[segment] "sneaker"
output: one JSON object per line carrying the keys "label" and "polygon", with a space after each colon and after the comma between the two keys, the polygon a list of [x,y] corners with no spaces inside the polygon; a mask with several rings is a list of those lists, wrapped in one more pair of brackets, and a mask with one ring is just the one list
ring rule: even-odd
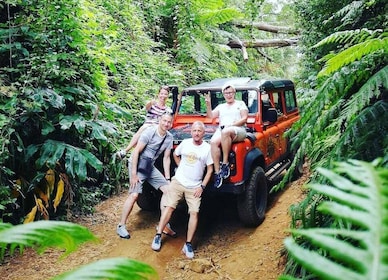
{"label": "sneaker", "polygon": [[161,234],[156,234],[153,240],[151,247],[154,251],[159,251],[161,247]]}
{"label": "sneaker", "polygon": [[221,175],[221,172],[215,174],[214,185],[215,188],[219,188],[222,184],[223,183],[223,179]]}
{"label": "sneaker", "polygon": [[194,256],[194,252],[192,246],[192,244],[188,242],[186,242],[182,249],[182,253],[184,253],[185,254],[187,258],[192,259]]}
{"label": "sneaker", "polygon": [[118,235],[122,238],[126,239],[130,239],[130,235],[126,229],[124,225],[118,225],[116,231]]}
{"label": "sneaker", "polygon": [[221,177],[224,179],[228,178],[230,175],[230,169],[229,164],[226,164],[222,163],[220,171]]}

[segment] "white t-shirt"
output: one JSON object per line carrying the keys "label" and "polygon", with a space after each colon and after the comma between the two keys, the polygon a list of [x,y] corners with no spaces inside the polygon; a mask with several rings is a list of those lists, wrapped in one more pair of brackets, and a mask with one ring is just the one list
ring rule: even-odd
{"label": "white t-shirt", "polygon": [[193,138],[185,139],[177,146],[174,152],[177,156],[181,156],[181,160],[175,174],[175,178],[184,186],[187,188],[195,188],[201,185],[204,172],[206,166],[213,164],[213,162],[210,151],[210,145],[206,142],[202,142],[202,144],[198,146],[193,143]]}
{"label": "white t-shirt", "polygon": [[219,125],[222,126],[228,126],[241,119],[241,111],[244,110],[248,110],[248,109],[244,101],[239,100],[235,100],[235,102],[231,105],[230,105],[226,103],[220,104],[213,110],[219,112]]}

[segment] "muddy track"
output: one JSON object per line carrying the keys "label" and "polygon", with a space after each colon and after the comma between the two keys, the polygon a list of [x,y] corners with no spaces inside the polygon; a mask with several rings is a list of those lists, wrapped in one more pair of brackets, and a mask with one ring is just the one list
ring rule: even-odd
{"label": "muddy track", "polygon": [[226,196],[203,205],[200,216],[200,222],[193,244],[195,252],[195,260],[188,260],[180,253],[184,242],[188,216],[184,207],[175,211],[171,223],[178,234],[178,238],[163,237],[162,248],[160,252],[154,252],[150,247],[159,217],[158,213],[142,211],[136,206],[130,216],[127,227],[132,236],[130,240],[120,239],[114,231],[121,213],[121,208],[127,194],[124,192],[109,199],[97,206],[95,215],[78,219],[74,221],[88,227],[101,241],[97,244],[86,244],[63,260],[58,259],[61,253],[57,250],[51,249],[40,255],[29,249],[21,256],[17,255],[6,259],[0,267],[0,273],[2,279],[25,280],[27,275],[29,280],[48,279],[58,274],[103,258],[116,257],[126,257],[142,261],[149,264],[156,269],[161,279],[237,279],[252,280],[263,279],[267,280],[276,279],[282,273],[285,261],[283,243],[283,239],[288,235],[287,230],[290,224],[289,207],[304,198],[303,185],[309,176],[305,173],[301,178],[293,182],[281,192],[271,195],[265,221],[258,228],[246,228],[238,221],[236,204],[233,198]]}

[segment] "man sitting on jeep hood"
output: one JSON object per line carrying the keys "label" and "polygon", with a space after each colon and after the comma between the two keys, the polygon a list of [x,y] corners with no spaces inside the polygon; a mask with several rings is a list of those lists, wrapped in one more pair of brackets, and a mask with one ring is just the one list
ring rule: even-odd
{"label": "man sitting on jeep hood", "polygon": [[[228,159],[229,152],[231,148],[232,142],[244,141],[246,134],[246,130],[245,126],[248,115],[248,109],[244,101],[235,100],[236,91],[233,85],[226,85],[221,89],[226,102],[218,105],[212,110],[210,96],[206,96],[207,117],[208,117],[213,119],[219,117],[219,127],[213,135],[210,141],[211,147],[211,153],[214,163],[215,176],[214,185],[218,189],[222,184],[224,179],[228,178],[230,174],[230,169]],[[221,165],[220,163],[221,152],[220,150],[220,144],[221,146],[223,157]]]}

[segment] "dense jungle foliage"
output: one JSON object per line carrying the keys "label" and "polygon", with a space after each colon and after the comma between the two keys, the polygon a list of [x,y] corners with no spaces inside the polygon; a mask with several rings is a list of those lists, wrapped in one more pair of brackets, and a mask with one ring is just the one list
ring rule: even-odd
{"label": "dense jungle foliage", "polygon": [[[271,62],[254,50],[249,50],[250,60],[244,63],[240,50],[230,49],[226,44],[229,39],[255,37],[258,31],[234,27],[231,22],[236,19],[255,19],[273,9],[271,4],[254,3],[250,1],[234,3],[219,1],[194,1],[190,4],[180,1],[67,1],[7,1],[0,4],[1,22],[0,73],[0,129],[1,133],[0,180],[1,188],[0,197],[2,218],[15,224],[21,222],[29,212],[27,221],[39,219],[62,219],[64,214],[87,213],[93,211],[93,205],[117,191],[126,175],[120,163],[115,161],[112,155],[126,144],[144,119],[143,107],[146,100],[152,98],[162,84],[184,86],[223,76],[285,76],[293,63],[295,50],[289,49],[268,50],[267,56],[272,58]],[[270,14],[267,19],[274,20],[278,14]],[[285,7],[283,14],[291,13],[289,7]],[[280,23],[287,25],[289,20]]]}
{"label": "dense jungle foliage", "polygon": [[[310,189],[305,200],[292,207],[293,227],[300,229],[293,232],[293,241],[288,240],[286,244],[291,255],[287,264],[286,273],[305,279],[386,279],[388,268],[387,256],[383,251],[388,247],[386,233],[388,226],[385,217],[388,212],[387,192],[388,188],[387,168],[388,162],[388,104],[387,100],[388,74],[387,60],[388,46],[387,30],[388,8],[386,1],[329,1],[323,0],[308,1],[304,0],[295,2],[294,9],[296,13],[297,25],[301,31],[300,45],[303,55],[299,76],[299,90],[304,91],[299,96],[299,104],[303,106],[302,117],[293,129],[294,144],[297,149],[296,158],[302,159],[305,155],[310,160],[313,173],[311,180],[323,184],[331,183],[335,186],[316,185]],[[338,164],[338,162],[353,159],[372,161],[377,158],[381,158],[370,165],[354,162],[347,164]],[[343,179],[325,170],[319,173],[315,170],[324,168],[333,169],[344,176]]]}
{"label": "dense jungle foliage", "polygon": [[[368,238],[378,238],[386,248],[386,210],[388,146],[387,127],[388,42],[387,35],[388,10],[386,1],[330,1],[326,0],[276,1],[173,1],[74,1],[31,1],[14,0],[0,3],[0,147],[0,212],[3,220],[17,224],[24,220],[63,219],[63,214],[91,212],[95,203],[117,191],[125,173],[111,155],[126,144],[143,119],[144,100],[151,98],[161,84],[174,84],[181,87],[223,76],[284,77],[297,81],[301,118],[291,132],[297,159],[307,158],[311,163],[314,181],[325,183],[332,179],[326,171],[316,172],[317,168],[336,168],[335,162],[353,159],[374,162],[370,165],[354,163],[342,166],[338,172],[355,182],[345,192],[356,192],[355,183],[366,187],[375,195],[363,196],[363,207],[370,209],[378,204],[379,216],[374,220],[382,231],[373,232],[366,228]],[[333,238],[350,239],[346,249],[360,247],[369,253],[374,250],[347,233],[334,230],[326,248],[320,238],[301,231],[294,231],[295,243],[287,241],[291,253],[286,273],[305,279],[341,279],[342,275],[321,275],[315,266],[327,265],[325,261],[306,265],[298,259],[299,246],[317,252],[329,261],[342,262],[350,256],[338,254],[341,249]],[[315,227],[357,230],[361,226],[352,215],[362,214],[364,210],[348,216],[325,215],[316,209],[326,199],[337,199],[335,188],[323,189],[318,187],[309,191],[305,201],[292,207],[293,223],[306,230]],[[256,21],[295,27],[300,30],[298,47],[262,49],[248,48],[249,61],[243,62],[241,51],[227,47],[228,41],[251,38],[262,39],[290,35],[269,34],[253,28],[239,28],[232,23],[238,20]],[[356,268],[357,279],[361,279],[370,272],[369,259],[350,262],[345,271]],[[382,259],[373,259],[372,264],[386,268],[388,259],[382,255]],[[352,210],[359,200],[353,196],[348,205]],[[354,179],[355,174],[361,174],[359,180]]]}

